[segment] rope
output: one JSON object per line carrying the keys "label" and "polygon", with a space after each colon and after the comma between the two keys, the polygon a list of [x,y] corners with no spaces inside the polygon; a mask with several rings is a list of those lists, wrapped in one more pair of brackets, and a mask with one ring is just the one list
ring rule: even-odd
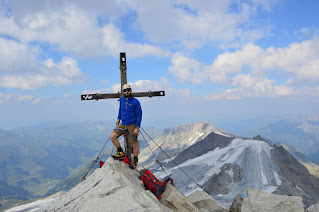
{"label": "rope", "polygon": [[110,139],[111,138],[109,138],[104,145],[102,149],[96,158],[93,162],[91,166],[87,172],[83,177],[81,181],[81,182],[85,180],[87,175],[88,175],[89,172],[92,168],[99,158],[100,155],[107,144]]}
{"label": "rope", "polygon": [[[164,171],[167,177],[168,175],[161,164],[160,163],[157,158],[155,154],[146,140],[144,136],[140,130],[140,133],[142,136],[144,140],[147,144],[148,146],[155,158],[157,163],[159,164],[163,171],[163,173]],[[143,168],[145,169],[144,166]]]}
{"label": "rope", "polygon": [[[146,135],[148,135],[149,138],[155,143],[158,148],[160,148],[160,150],[164,152],[167,157],[183,172],[186,176],[194,182],[197,186],[205,191],[205,189],[204,189],[192,178],[175,162],[160,146],[156,144],[154,140],[150,137],[151,136],[147,134],[149,133],[145,132],[146,131],[142,128],[141,128]],[[206,192],[208,193],[207,190]]]}
{"label": "rope", "polygon": [[[208,193],[205,189],[204,189],[192,178],[172,159],[161,147],[157,144],[145,130],[141,127],[141,128],[145,134],[149,137],[160,150],[174,163],[185,175],[195,183],[198,187],[202,189]],[[109,138],[104,145],[102,149],[96,158],[93,162],[91,166],[87,172],[83,177],[81,181],[81,182],[85,180],[87,175],[99,158],[100,155],[110,139],[111,138]],[[146,140],[144,136],[140,130],[140,132],[141,134],[151,151],[155,158],[157,163],[159,164],[163,171],[168,176],[164,168],[160,163],[157,158],[155,154]],[[113,148],[112,151],[113,153]]]}

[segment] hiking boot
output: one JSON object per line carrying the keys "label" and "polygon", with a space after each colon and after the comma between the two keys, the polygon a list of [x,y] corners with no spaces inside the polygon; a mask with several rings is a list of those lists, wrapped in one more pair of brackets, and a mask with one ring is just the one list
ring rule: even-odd
{"label": "hiking boot", "polygon": [[111,156],[115,159],[118,160],[124,160],[125,156],[125,153],[121,151],[122,152],[117,152],[117,154]]}
{"label": "hiking boot", "polygon": [[138,159],[136,158],[134,158],[134,160],[132,164],[131,164],[134,169],[137,167],[138,163]]}

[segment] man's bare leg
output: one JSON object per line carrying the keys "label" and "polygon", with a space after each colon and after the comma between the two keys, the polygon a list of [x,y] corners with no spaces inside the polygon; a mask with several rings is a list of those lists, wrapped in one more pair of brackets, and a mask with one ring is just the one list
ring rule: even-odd
{"label": "man's bare leg", "polygon": [[117,141],[118,135],[114,132],[112,132],[110,136],[110,138],[115,147],[118,148],[120,147],[120,144],[118,140]]}
{"label": "man's bare leg", "polygon": [[134,156],[137,157],[138,157],[138,143],[132,143],[133,151]]}
{"label": "man's bare leg", "polygon": [[118,136],[115,132],[112,132],[110,136],[110,138],[112,142],[117,149],[117,154],[111,156],[115,159],[119,160],[124,159],[125,155],[124,151],[123,150],[120,145],[119,141],[117,140]]}
{"label": "man's bare leg", "polygon": [[133,163],[131,165],[134,167],[132,168],[136,168],[138,164],[138,143],[133,143],[132,145],[133,149],[134,157]]}

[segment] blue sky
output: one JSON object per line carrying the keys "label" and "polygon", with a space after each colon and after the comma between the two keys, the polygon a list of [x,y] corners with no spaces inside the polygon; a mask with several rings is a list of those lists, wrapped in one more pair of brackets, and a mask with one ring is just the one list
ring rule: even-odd
{"label": "blue sky", "polygon": [[110,93],[120,91],[119,52],[127,52],[128,80],[134,91],[166,90],[166,97],[148,99],[140,98],[143,110],[143,124],[148,126],[169,127],[182,123],[206,120],[214,125],[251,118],[270,117],[299,114],[311,115],[319,113],[319,19],[318,14],[319,2],[315,0],[203,0],[199,1],[181,0],[146,1],[124,0],[86,1],[38,0],[13,1],[1,0],[0,9],[0,107],[1,113],[0,128],[8,129],[17,126],[53,120],[73,121],[96,120],[116,120],[118,103],[116,100],[108,100],[80,102],[80,94],[93,92]]}

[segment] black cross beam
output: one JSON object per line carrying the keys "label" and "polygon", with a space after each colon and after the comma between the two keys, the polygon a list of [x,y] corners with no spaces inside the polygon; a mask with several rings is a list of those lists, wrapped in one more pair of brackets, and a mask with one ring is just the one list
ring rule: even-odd
{"label": "black cross beam", "polygon": [[[98,93],[92,94],[83,94],[81,95],[81,99],[82,101],[89,100],[96,100],[103,99],[120,98],[124,96],[122,89],[123,85],[128,83],[127,82],[127,71],[126,60],[126,56],[125,52],[121,52],[120,55],[120,62],[121,82],[121,92],[115,93],[110,93],[102,94]],[[131,94],[135,97],[148,97],[165,96],[165,91],[148,91],[146,92],[134,92]],[[132,147],[130,143],[128,143],[128,136],[124,136],[126,147],[125,152],[131,162]]]}
{"label": "black cross beam", "polygon": [[[93,94],[82,94],[81,96],[81,100],[93,100],[106,99],[115,98],[119,98],[123,97],[123,93],[108,93],[104,94],[97,93]],[[165,91],[149,91],[147,92],[134,92],[131,94],[135,97],[151,97],[149,98],[156,96],[165,96]]]}

